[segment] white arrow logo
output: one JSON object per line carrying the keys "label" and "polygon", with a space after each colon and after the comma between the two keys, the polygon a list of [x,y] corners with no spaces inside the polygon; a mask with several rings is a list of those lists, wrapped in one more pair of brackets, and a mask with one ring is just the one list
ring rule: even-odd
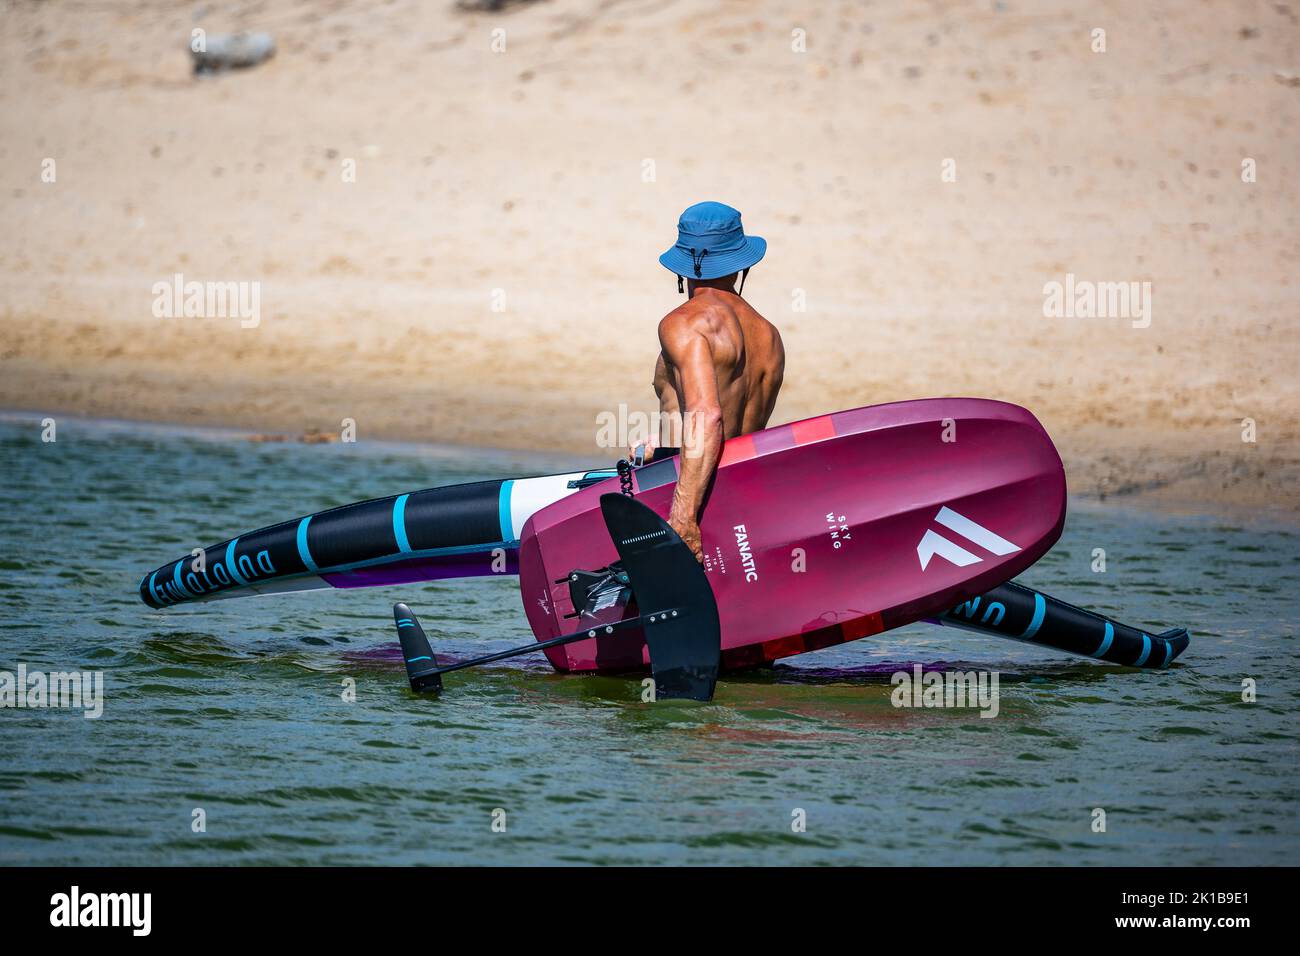
{"label": "white arrow logo", "polygon": [[[1002,556],[1022,549],[986,528],[945,506],[934,517],[936,522],[995,555]],[[959,567],[963,567],[980,562],[981,558],[933,530],[927,530],[916,549],[922,570],[927,568],[931,558],[937,555]]]}

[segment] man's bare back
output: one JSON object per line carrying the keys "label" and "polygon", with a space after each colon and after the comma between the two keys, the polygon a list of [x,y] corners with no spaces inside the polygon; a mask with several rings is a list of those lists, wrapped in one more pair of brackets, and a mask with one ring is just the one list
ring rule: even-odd
{"label": "man's bare back", "polygon": [[[725,204],[708,201],[689,206],[679,218],[677,242],[658,261],[677,276],[679,293],[685,288],[688,301],[668,314],[659,324],[660,353],[653,378],[661,409],[661,443],[681,446],[677,479],[668,522],[701,561],[704,552],[698,523],[726,439],[766,427],[774,407],[784,372],[784,351],[778,330],[744,301],[735,287],[739,275],[741,292],[749,269],[764,257],[767,241],[744,232],[739,211]],[[662,433],[665,428],[680,432],[680,436]]]}
{"label": "man's bare back", "polygon": [[[656,364],[653,384],[660,401],[661,422],[674,422],[683,408],[687,407],[682,372],[671,355],[690,356],[693,340],[703,340],[712,366],[725,439],[765,428],[772,413],[783,378],[785,355],[779,331],[738,295],[712,287],[700,287],[690,299],[665,317],[658,328],[662,348]],[[680,437],[660,433],[661,444],[679,444]]]}

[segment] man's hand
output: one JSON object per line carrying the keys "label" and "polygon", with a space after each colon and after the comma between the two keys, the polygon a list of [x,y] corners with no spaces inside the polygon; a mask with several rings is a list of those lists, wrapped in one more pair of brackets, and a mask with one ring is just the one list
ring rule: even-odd
{"label": "man's hand", "polygon": [[681,515],[676,507],[670,511],[668,523],[675,530],[697,559],[702,564],[704,560],[701,533],[697,520],[691,515]]}
{"label": "man's hand", "polygon": [[658,446],[657,436],[651,434],[642,441],[632,444],[629,449],[628,461],[634,464],[636,463],[637,450],[640,448],[643,456],[642,463],[649,463],[653,457],[656,449]]}

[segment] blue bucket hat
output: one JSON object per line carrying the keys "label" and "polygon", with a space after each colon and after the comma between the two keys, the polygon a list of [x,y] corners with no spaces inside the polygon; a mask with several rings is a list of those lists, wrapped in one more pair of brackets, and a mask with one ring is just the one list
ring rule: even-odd
{"label": "blue bucket hat", "polygon": [[715,279],[748,269],[763,258],[767,243],[762,237],[744,235],[739,211],[722,203],[706,201],[688,207],[679,218],[677,243],[659,257],[660,263],[672,272],[688,279]]}

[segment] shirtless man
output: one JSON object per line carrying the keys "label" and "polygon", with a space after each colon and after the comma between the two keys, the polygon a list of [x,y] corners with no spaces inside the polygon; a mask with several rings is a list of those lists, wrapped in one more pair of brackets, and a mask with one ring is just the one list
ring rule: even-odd
{"label": "shirtless man", "polygon": [[[687,301],[664,317],[658,328],[661,351],[656,364],[653,384],[660,401],[661,423],[681,422],[681,459],[668,522],[702,562],[703,549],[698,522],[720,458],[722,443],[729,438],[765,428],[774,408],[783,377],[785,355],[779,331],[741,298],[735,284],[739,274],[741,292],[749,269],[763,257],[767,243],[760,237],[744,235],[739,211],[714,201],[691,205],[680,217],[678,242],[660,257],[660,263],[678,276],[679,293],[685,280]],[[648,459],[653,451],[653,444],[645,450]]]}

